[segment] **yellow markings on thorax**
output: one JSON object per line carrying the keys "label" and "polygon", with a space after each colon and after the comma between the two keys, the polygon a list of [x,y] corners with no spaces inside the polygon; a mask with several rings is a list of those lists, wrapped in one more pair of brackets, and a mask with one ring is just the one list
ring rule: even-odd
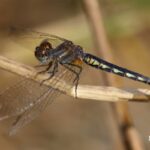
{"label": "yellow markings on thorax", "polygon": [[91,58],[90,60],[89,58],[89,63],[92,64],[96,61],[95,60]]}
{"label": "yellow markings on thorax", "polygon": [[91,59],[88,57],[84,59],[88,62],[90,62]]}
{"label": "yellow markings on thorax", "polygon": [[138,80],[141,81],[145,81],[145,79],[141,77],[137,77]]}
{"label": "yellow markings on thorax", "polygon": [[104,69],[111,69],[111,67],[102,63],[100,63],[99,66],[100,67]]}
{"label": "yellow markings on thorax", "polygon": [[96,60],[92,58],[88,58],[86,59],[89,64],[96,66],[98,66],[100,63]]}
{"label": "yellow markings on thorax", "polygon": [[98,61],[92,58],[87,58],[86,61],[90,64],[94,66],[97,66],[98,68],[107,69],[111,69],[111,67],[105,64],[101,63]]}
{"label": "yellow markings on thorax", "polygon": [[136,78],[136,76],[130,73],[125,73],[127,77],[132,78]]}
{"label": "yellow markings on thorax", "polygon": [[112,69],[114,73],[117,73],[124,74],[124,72],[119,70],[119,69],[114,68]]}
{"label": "yellow markings on thorax", "polygon": [[94,62],[93,60],[93,65],[98,66],[101,64],[99,62],[95,60]]}

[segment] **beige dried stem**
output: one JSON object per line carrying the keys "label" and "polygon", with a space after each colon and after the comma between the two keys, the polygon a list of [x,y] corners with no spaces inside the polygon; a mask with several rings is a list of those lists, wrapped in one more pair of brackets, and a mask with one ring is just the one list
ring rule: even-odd
{"label": "beige dried stem", "polygon": [[[99,51],[97,51],[103,58],[113,62],[113,58],[111,50],[107,37],[106,32],[104,27],[103,22],[102,12],[100,8],[100,4],[98,0],[83,0],[83,6],[85,10],[85,13],[89,22],[91,26],[92,32],[94,36],[93,35],[95,41],[94,41],[96,46]],[[123,138],[121,140],[120,136],[119,135],[116,141],[118,142],[116,143],[122,143],[120,149],[124,149],[122,146],[123,144],[126,149],[130,148],[134,150],[143,150],[143,145],[140,143],[142,143],[139,137],[135,128],[130,128],[133,123],[132,118],[129,113],[128,109],[128,105],[129,104],[120,102],[121,103],[115,103],[115,105],[111,105],[115,108],[116,115],[115,113],[119,126],[122,127],[126,127],[125,130],[120,130],[123,132],[120,132]],[[114,85],[118,85],[115,78],[112,76],[105,75],[107,76],[103,76],[103,80],[105,83],[105,85],[109,85],[110,84],[114,86]],[[135,137],[137,138],[132,138]]]}
{"label": "beige dried stem", "polygon": [[[77,98],[94,100],[105,101],[113,102],[122,101],[129,101],[146,102],[150,101],[150,97],[149,99],[150,94],[150,90],[146,89],[122,89],[113,87],[103,86],[97,86],[83,85],[79,85],[77,91]],[[15,74],[19,75],[23,77],[28,78],[40,83],[43,80],[48,76],[50,75],[48,74],[40,74],[37,76],[36,77],[37,71],[35,68],[16,62],[15,61],[2,56],[0,56],[0,68]],[[46,81],[42,84],[48,85],[46,86],[51,86],[58,89],[64,93],[73,97],[75,97],[75,87],[69,88],[67,88],[71,86],[66,83],[66,82],[60,79],[56,78],[54,78],[54,80],[58,80],[57,85],[56,87],[56,84],[52,85],[53,83],[54,82]],[[70,89],[69,91],[67,90]]]}

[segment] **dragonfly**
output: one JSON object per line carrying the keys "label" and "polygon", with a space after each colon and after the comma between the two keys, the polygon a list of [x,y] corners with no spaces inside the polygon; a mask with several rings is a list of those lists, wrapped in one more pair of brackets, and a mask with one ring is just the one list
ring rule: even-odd
{"label": "dragonfly", "polygon": [[89,53],[86,53],[84,49],[79,45],[75,44],[70,40],[57,36],[45,33],[38,32],[27,29],[19,29],[13,28],[10,35],[14,41],[24,46],[24,45],[30,49],[34,51],[34,55],[40,63],[39,67],[44,69],[38,73],[46,73],[50,76],[48,78],[39,83],[31,79],[23,79],[14,85],[6,89],[0,93],[0,121],[11,117],[15,118],[10,130],[10,135],[14,134],[20,129],[29,123],[35,118],[43,111],[45,110],[48,105],[52,103],[54,99],[62,93],[61,91],[56,88],[49,86],[42,84],[47,80],[55,85],[57,85],[58,80],[55,80],[54,77],[60,78],[60,79],[64,80],[71,85],[68,89],[75,85],[77,91],[78,82],[79,84],[80,75],[83,69],[83,64],[86,64],[99,70],[102,70],[111,73],[137,81],[147,84],[150,84],[150,78],[146,76],[116,65],[106,61]]}

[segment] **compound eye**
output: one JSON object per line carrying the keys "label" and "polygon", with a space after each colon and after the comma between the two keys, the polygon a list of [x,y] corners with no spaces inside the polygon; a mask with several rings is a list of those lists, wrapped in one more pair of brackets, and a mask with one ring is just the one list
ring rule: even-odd
{"label": "compound eye", "polygon": [[74,43],[71,41],[69,41],[69,44],[72,45]]}
{"label": "compound eye", "polygon": [[50,42],[49,44],[49,42],[45,40],[46,41],[43,41],[40,45],[41,48],[44,49],[48,50],[52,49],[52,46]]}
{"label": "compound eye", "polygon": [[40,49],[38,45],[35,49],[35,51],[40,51],[38,50]]}
{"label": "compound eye", "polygon": [[52,49],[52,47],[51,43],[47,42],[46,44],[46,48],[47,50]]}
{"label": "compound eye", "polygon": [[47,46],[46,51],[50,50],[50,47],[49,49]]}
{"label": "compound eye", "polygon": [[72,45],[73,43],[70,41],[66,41],[67,46],[68,45]]}
{"label": "compound eye", "polygon": [[41,52],[40,47],[37,46],[35,49],[35,53],[34,51],[36,57],[40,57],[41,56]]}

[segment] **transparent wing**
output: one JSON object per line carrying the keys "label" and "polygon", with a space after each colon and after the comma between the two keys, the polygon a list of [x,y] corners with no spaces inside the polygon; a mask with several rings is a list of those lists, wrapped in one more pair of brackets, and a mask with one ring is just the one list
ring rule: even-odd
{"label": "transparent wing", "polygon": [[39,83],[36,82],[32,80],[26,79],[24,79],[19,82],[21,83],[18,83],[11,87],[7,89],[3,92],[0,95],[0,107],[1,105],[0,112],[0,120],[14,116],[18,115],[24,112],[35,100],[47,90],[49,89],[48,87],[44,86],[40,86]]}
{"label": "transparent wing", "polygon": [[63,42],[67,40],[66,39],[59,37],[58,36],[45,33],[43,33],[31,30],[32,29],[28,29],[12,27],[8,29],[8,35],[9,39],[22,46],[30,50],[34,51],[35,50],[35,46],[36,48],[42,41],[46,40],[50,42],[52,44],[53,48],[54,48]]}
{"label": "transparent wing", "polygon": [[[47,106],[60,94],[62,93],[59,90],[55,89],[54,89],[50,87],[45,93],[38,98],[36,102],[31,108],[27,110],[22,114],[17,117],[10,131],[10,133],[11,135],[16,133],[19,129],[23,127],[31,121],[36,117],[44,110],[45,110],[46,106]],[[70,88],[74,85],[73,83],[75,76],[74,74],[67,69],[64,69],[63,73],[58,75],[57,77],[62,79],[66,82],[70,84],[70,86],[68,86],[68,90],[70,90]],[[54,82],[53,80],[53,84],[57,84],[57,83],[56,79]],[[63,87],[65,85],[62,85],[62,89]]]}
{"label": "transparent wing", "polygon": [[[0,95],[0,120],[5,119],[9,117],[17,116],[17,118],[14,123],[10,131],[11,134],[15,133],[17,130],[23,127],[37,116],[38,116],[40,112],[44,110],[46,106],[54,100],[60,93],[60,91],[51,87],[45,86],[44,85],[40,86],[40,84],[32,80],[26,79],[24,79],[17,84],[12,87],[9,88],[2,93]],[[67,69],[62,67],[61,70],[59,66],[59,72],[54,76],[61,79],[70,84],[72,86],[68,86],[68,91],[73,85],[73,81],[75,77],[75,75]],[[58,81],[58,80],[52,78],[50,81],[53,85],[57,85]],[[63,89],[63,87],[66,84],[62,85],[61,85]]]}

